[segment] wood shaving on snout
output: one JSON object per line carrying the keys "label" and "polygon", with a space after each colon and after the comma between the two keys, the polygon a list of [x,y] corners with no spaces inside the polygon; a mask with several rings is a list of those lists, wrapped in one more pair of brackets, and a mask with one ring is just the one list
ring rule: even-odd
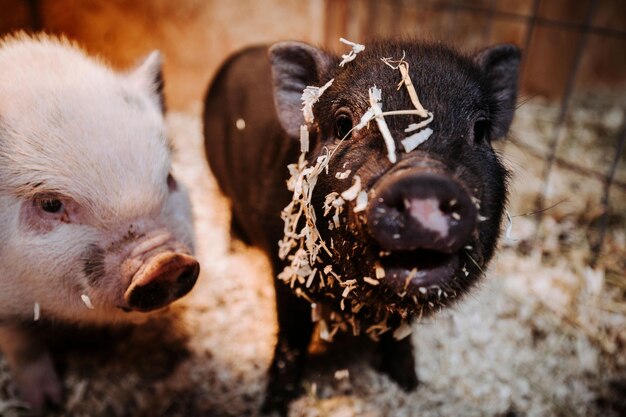
{"label": "wood shaving on snout", "polygon": [[403,139],[401,142],[405,150],[408,154],[410,152],[429,139],[433,132],[433,130],[429,128],[420,131]]}
{"label": "wood shaving on snout", "polygon": [[352,47],[351,51],[347,54],[342,55],[342,60],[338,66],[343,67],[347,63],[353,61],[356,57],[358,53],[364,51],[365,46],[360,44],[349,41],[343,38],[339,38],[340,42]]}

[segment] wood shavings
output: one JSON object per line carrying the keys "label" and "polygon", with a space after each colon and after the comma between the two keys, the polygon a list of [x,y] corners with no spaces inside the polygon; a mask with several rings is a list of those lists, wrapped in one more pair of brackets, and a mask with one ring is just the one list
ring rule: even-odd
{"label": "wood shavings", "polygon": [[347,369],[341,369],[343,370],[339,370],[335,371],[334,376],[335,379],[337,380],[341,380],[348,379],[349,377],[349,370]]}
{"label": "wood shavings", "polygon": [[[287,181],[287,189],[293,192],[291,202],[281,211],[281,218],[284,223],[284,236],[278,243],[280,259],[287,259],[291,261],[277,277],[293,287],[296,283],[305,284],[307,288],[313,285],[315,274],[311,266],[322,259],[318,255],[322,249],[332,258],[332,254],[321,237],[316,224],[317,218],[315,210],[311,203],[314,189],[317,183],[318,176],[325,170],[328,175],[328,164],[332,155],[324,147],[325,153],[317,158],[315,165],[309,166],[305,155],[309,150],[309,133],[307,125],[302,125],[300,129],[300,147],[301,153],[297,163],[287,165],[291,177]],[[321,87],[307,86],[302,92],[303,114],[306,122],[310,123],[314,121],[312,108],[327,88],[331,87],[334,78]],[[329,214],[330,210],[334,208],[332,227],[336,228],[340,226],[339,215],[343,209],[344,200],[336,194],[326,198],[324,206],[324,215]],[[321,275],[320,286],[324,286],[324,279]],[[288,256],[297,247],[295,255]]]}
{"label": "wood shavings", "polygon": [[380,336],[384,333],[388,331],[389,329],[387,322],[388,317],[386,315],[380,322],[373,325],[367,328],[366,332],[370,338],[371,338],[376,341],[378,341]]}
{"label": "wood shavings", "polygon": [[427,128],[407,137],[401,141],[402,144],[405,150],[408,154],[410,152],[429,139],[433,132],[433,129]]}
{"label": "wood shavings", "polygon": [[386,274],[384,269],[380,264],[376,264],[375,267],[375,275],[378,280],[385,278]]}
{"label": "wood shavings", "polygon": [[298,287],[299,288],[295,288],[295,292],[294,290],[295,295],[299,297],[304,299],[310,303],[313,304],[314,302],[302,289]]}
{"label": "wood shavings", "polygon": [[81,297],[82,300],[88,309],[94,309],[94,307],[90,299],[87,294],[82,294]]}
{"label": "wood shavings", "polygon": [[359,335],[361,331],[360,327],[360,323],[358,322],[354,316],[352,316],[347,320],[349,324],[350,324],[352,328],[352,332],[354,336],[358,336]]}
{"label": "wood shavings", "polygon": [[347,54],[342,55],[342,60],[338,66],[343,67],[347,63],[353,61],[356,57],[358,53],[364,51],[365,46],[360,44],[349,41],[343,38],[339,38],[340,42],[352,47],[352,50]]}
{"label": "wood shavings", "polygon": [[369,89],[369,96],[370,108],[362,117],[359,123],[354,129],[358,130],[362,129],[373,117],[377,123],[380,132],[383,137],[388,153],[388,158],[391,163],[395,163],[397,160],[395,153],[395,143],[388,127],[384,119],[384,115],[382,111],[382,105],[381,90],[374,86]]}
{"label": "wood shavings", "polygon": [[321,339],[328,342],[332,342],[332,337],[328,329],[328,328],[327,324],[325,320],[320,320],[319,323],[319,335],[320,339]]}
{"label": "wood shavings", "polygon": [[38,321],[40,318],[40,313],[41,309],[40,308],[40,304],[37,302],[34,303],[33,314],[34,312],[33,319],[34,321]]}
{"label": "wood shavings", "polygon": [[333,202],[336,200],[339,195],[339,193],[335,192],[331,192],[325,196],[325,200],[323,206],[324,212],[324,216],[328,215],[333,206]]}
{"label": "wood shavings", "polygon": [[516,241],[517,239],[512,238],[511,234],[513,225],[512,218],[508,210],[505,213],[508,221],[505,232],[505,238],[508,240],[512,241]]}
{"label": "wood shavings", "polygon": [[305,153],[309,151],[309,133],[308,129],[306,125],[301,125],[300,128],[300,152]]}
{"label": "wood shavings", "polygon": [[317,272],[317,267],[316,269],[315,267],[309,275],[306,284],[304,285],[308,288],[310,287],[314,279]]}
{"label": "wood shavings", "polygon": [[314,323],[320,321],[322,318],[322,314],[321,307],[316,303],[311,303],[311,321]]}
{"label": "wood shavings", "polygon": [[355,279],[351,279],[340,283],[340,285],[345,287],[343,292],[342,293],[342,297],[345,298],[349,295],[350,292],[356,288],[357,280]]}
{"label": "wood shavings", "polygon": [[336,192],[332,192],[326,195],[323,207],[324,211],[324,216],[327,216],[333,208],[340,214],[343,210],[343,205],[345,204],[345,200]]}
{"label": "wood shavings", "polygon": [[[383,58],[382,61],[391,68],[400,71],[401,75],[401,80],[398,85],[398,90],[403,84],[406,88],[412,103],[415,108],[415,114],[426,119],[418,123],[411,123],[405,130],[406,133],[422,129],[432,122],[434,118],[433,113],[426,110],[420,102],[416,91],[409,74],[409,64],[404,59],[405,55],[403,53],[403,57],[399,60],[393,60],[390,58]],[[401,142],[407,153],[410,152],[429,139],[433,132],[430,128],[421,131],[407,137]]]}
{"label": "wood shavings", "polygon": [[333,78],[325,84],[325,85],[321,87],[311,86],[307,86],[303,91],[301,98],[303,105],[302,110],[304,117],[306,123],[312,123],[314,120],[313,109],[312,111],[313,106],[319,99],[327,88],[331,86],[334,80]]}
{"label": "wood shavings", "polygon": [[377,286],[381,283],[377,280],[369,277],[363,277],[364,282],[368,283],[369,284],[375,286]]}
{"label": "wood shavings", "polygon": [[[316,226],[316,214],[311,202],[313,190],[317,182],[317,178],[327,165],[329,158],[328,154],[320,156],[313,167],[307,167],[307,162],[302,153],[297,164],[292,164],[288,167],[292,175],[287,184],[289,190],[293,192],[292,201],[281,211],[281,218],[284,222],[284,237],[279,243],[279,257],[284,260],[292,249],[300,244],[305,247],[311,266],[315,261],[319,253],[323,248],[331,256],[333,256],[321,238]],[[301,217],[304,217],[305,223],[298,231]]]}
{"label": "wood shavings", "polygon": [[[404,59],[404,53],[403,56],[400,60],[393,60],[390,58],[382,58],[382,61],[387,65],[393,69],[399,70],[401,74],[401,80],[398,86],[398,90],[404,84],[412,102],[416,110],[419,112],[418,115],[425,118],[429,117],[429,113],[422,105],[419,100],[413,84],[410,77],[409,72],[409,64]],[[392,65],[397,62],[397,65]]]}
{"label": "wood shavings", "polygon": [[345,200],[336,192],[330,192],[325,198],[324,207],[324,216],[327,216],[333,208],[335,211],[332,220],[329,224],[329,229],[333,230],[332,229],[340,227],[340,223],[339,216],[343,211],[343,205],[345,204]]}
{"label": "wood shavings", "polygon": [[368,196],[366,191],[361,190],[357,196],[356,200],[356,204],[354,210],[352,210],[356,213],[364,211],[367,207],[368,201]]}
{"label": "wood shavings", "polygon": [[342,281],[340,285],[345,287],[352,286],[356,285],[357,281],[356,279],[352,279],[348,280]]}
{"label": "wood shavings", "polygon": [[394,330],[393,334],[393,338],[396,340],[401,340],[405,338],[411,334],[412,330],[411,326],[406,323],[407,322],[402,322],[400,326],[398,328]]}
{"label": "wood shavings", "polygon": [[361,191],[361,180],[359,176],[355,174],[354,179],[354,184],[349,188],[342,193],[341,196],[345,201],[351,201],[355,199],[360,191]]}
{"label": "wood shavings", "polygon": [[359,311],[363,308],[364,304],[365,303],[359,302],[360,303],[355,303],[355,300],[352,300],[353,302],[351,309],[354,314],[358,314]]}
{"label": "wood shavings", "polygon": [[404,131],[405,133],[409,133],[423,128],[425,127],[432,122],[434,118],[433,113],[429,112],[428,113],[428,118],[418,123],[411,123]]}
{"label": "wood shavings", "polygon": [[348,178],[349,174],[350,176],[351,170],[349,169],[343,172],[338,172],[335,174],[335,178],[342,180]]}

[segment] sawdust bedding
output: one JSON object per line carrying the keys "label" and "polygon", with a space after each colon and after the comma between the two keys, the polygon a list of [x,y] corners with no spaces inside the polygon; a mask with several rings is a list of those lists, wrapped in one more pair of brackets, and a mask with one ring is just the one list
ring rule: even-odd
{"label": "sawdust bedding", "polygon": [[[422,383],[416,392],[406,393],[375,369],[373,346],[366,338],[339,337],[331,346],[317,339],[305,374],[305,393],[290,406],[290,416],[322,417],[383,416],[617,416],[626,414],[626,311],[624,265],[626,242],[623,213],[625,191],[614,189],[611,204],[622,217],[612,222],[600,268],[593,270],[586,265],[589,253],[588,234],[580,224],[589,224],[602,187],[588,178],[573,178],[570,172],[557,170],[554,174],[551,200],[569,199],[546,213],[539,233],[541,244],[531,243],[536,231],[532,217],[515,215],[530,211],[529,202],[541,187],[541,161],[517,145],[508,144],[502,149],[515,173],[510,210],[514,222],[481,287],[456,307],[414,326],[412,337],[416,347],[418,371]],[[138,328],[80,333],[70,331],[56,332],[52,341],[67,393],[64,409],[49,416],[258,416],[277,329],[269,264],[260,252],[230,241],[228,234],[229,212],[203,160],[199,104],[193,114],[171,113],[167,122],[177,150],[175,167],[181,180],[191,188],[197,234],[197,251],[203,270],[195,290],[166,313]],[[539,143],[545,140],[547,120],[554,111],[554,106],[536,101],[521,106],[513,131],[521,141]],[[0,361],[0,416],[28,416],[19,406],[5,361]],[[591,144],[585,156],[595,163]],[[607,123],[615,123],[623,114],[607,118]],[[354,355],[356,344],[362,354]]]}

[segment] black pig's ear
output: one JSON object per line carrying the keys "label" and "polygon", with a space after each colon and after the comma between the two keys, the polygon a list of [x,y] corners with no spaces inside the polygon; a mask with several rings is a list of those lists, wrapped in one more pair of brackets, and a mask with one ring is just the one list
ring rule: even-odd
{"label": "black pig's ear", "polygon": [[506,135],[511,124],[516,104],[518,85],[519,70],[521,55],[519,48],[514,45],[508,44],[503,44],[482,50],[475,55],[474,60],[484,72],[491,85],[491,93],[493,102],[492,111],[492,126],[491,137],[495,139]]}
{"label": "black pig's ear", "polygon": [[158,50],[154,50],[136,67],[130,72],[129,76],[142,90],[147,92],[155,105],[164,113],[166,109],[163,90],[164,88],[164,84],[162,70],[162,56]]}
{"label": "black pig's ear", "polygon": [[271,67],[275,105],[279,120],[284,130],[292,137],[300,137],[300,126],[305,123],[302,111],[302,103],[301,98],[304,88],[308,86],[321,84],[321,79],[331,64],[332,58],[321,50],[307,44],[298,42],[283,42],[273,45],[269,50],[269,56]]}

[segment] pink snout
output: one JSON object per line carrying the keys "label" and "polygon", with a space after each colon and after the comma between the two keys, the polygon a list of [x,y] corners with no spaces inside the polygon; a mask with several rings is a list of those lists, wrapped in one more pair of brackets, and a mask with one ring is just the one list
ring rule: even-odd
{"label": "pink snout", "polygon": [[143,267],[136,273],[124,295],[124,299],[130,309],[144,312],[154,310],[165,306],[187,294],[193,288],[199,273],[199,264],[192,256],[171,252],[166,252],[158,254],[147,260]]}

